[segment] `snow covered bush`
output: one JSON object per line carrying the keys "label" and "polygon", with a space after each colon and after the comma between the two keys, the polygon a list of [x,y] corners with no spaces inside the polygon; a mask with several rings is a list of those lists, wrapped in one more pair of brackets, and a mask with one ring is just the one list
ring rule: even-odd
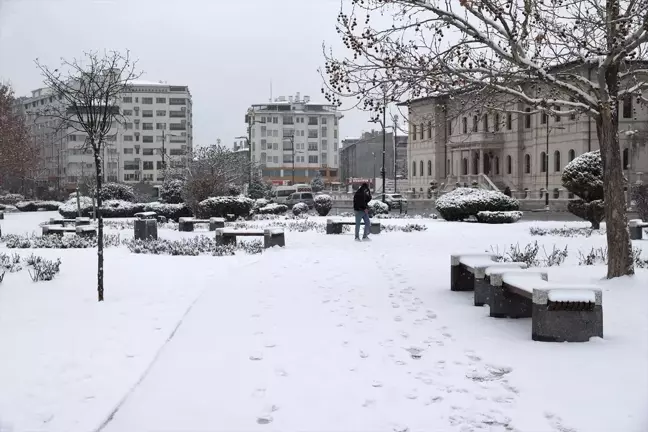
{"label": "snow covered bush", "polygon": [[113,218],[134,217],[135,213],[143,212],[146,204],[140,203],[133,203],[128,201],[120,200],[108,200],[104,202],[103,201],[102,212],[103,217],[108,218]]}
{"label": "snow covered bush", "polygon": [[14,205],[6,204],[0,204],[0,211],[2,211],[6,213],[13,212],[18,212],[18,210]]}
{"label": "snow covered bush", "polygon": [[256,210],[257,210],[270,204],[272,202],[271,201],[265,198],[257,198],[259,199],[255,199],[254,208]]}
{"label": "snow covered bush", "polygon": [[373,217],[377,215],[384,214],[389,214],[389,206],[381,201],[377,200],[372,200],[368,202],[369,216]]}
{"label": "snow covered bush", "polygon": [[498,191],[487,190],[471,188],[457,188],[450,192],[443,195],[436,200],[436,209],[440,213],[441,217],[447,221],[460,221],[485,211],[496,212],[502,212],[515,211],[519,210],[519,205],[518,201]]}
{"label": "snow covered bush", "polygon": [[308,205],[305,203],[301,202],[296,204],[292,207],[292,211],[295,216],[299,216],[299,215],[308,213],[309,209]]}
{"label": "snow covered bush", "polygon": [[635,202],[636,208],[640,218],[645,222],[648,222],[648,184],[643,183],[632,184],[631,191],[631,199]]}
{"label": "snow covered bush", "polygon": [[35,256],[33,255],[27,259],[27,263],[34,271],[28,270],[31,277],[34,282],[43,281],[49,281],[53,279],[56,274],[60,271],[61,260],[58,257],[55,261],[46,259],[39,256]]}
{"label": "snow covered bush", "polygon": [[[77,200],[76,195],[61,205],[58,210],[63,217],[67,219],[72,219],[78,217]],[[93,207],[93,202],[92,198],[84,196],[80,196],[79,200],[81,211],[81,217],[89,217],[92,215]]]}
{"label": "snow covered bush", "polygon": [[265,215],[270,214],[274,215],[283,214],[287,212],[289,208],[285,205],[281,204],[271,203],[272,204],[267,204],[267,205],[258,209],[257,212],[259,214],[263,214]]}
{"label": "snow covered bush", "polygon": [[101,189],[100,194],[102,201],[117,200],[131,202],[137,201],[136,200],[134,189],[130,186],[125,184],[119,183],[113,183],[112,182],[103,184]]}
{"label": "snow covered bush", "polygon": [[324,180],[319,172],[318,173],[315,178],[311,181],[311,187],[313,192],[316,193],[322,191],[325,187],[325,185]]}
{"label": "snow covered bush", "polygon": [[253,242],[239,242],[235,245],[218,245],[213,238],[201,235],[189,238],[185,238],[180,240],[168,240],[164,239],[152,240],[140,240],[128,239],[123,242],[132,253],[143,254],[159,254],[178,256],[196,256],[204,254],[210,254],[214,256],[229,256],[234,255],[236,250],[241,250],[247,253],[261,253],[263,248]]}
{"label": "snow covered bush", "polygon": [[51,201],[20,201],[15,204],[15,206],[19,211],[24,212],[47,211],[54,211],[58,210],[61,205],[61,202]]}
{"label": "snow covered bush", "polygon": [[476,217],[479,223],[485,223],[494,224],[509,223],[513,223],[518,221],[522,216],[522,212],[518,211],[482,211],[477,213]]}
{"label": "snow covered bush", "polygon": [[315,196],[314,201],[314,205],[315,209],[320,216],[327,216],[332,208],[333,204],[332,198],[329,195],[324,194]]}
{"label": "snow covered bush", "polygon": [[604,217],[603,186],[602,171],[603,171],[600,151],[584,153],[567,164],[563,171],[561,179],[564,187],[579,198],[568,201],[568,211],[577,216],[585,220],[589,221],[594,229],[598,229]]}
{"label": "snow covered bush", "polygon": [[14,205],[19,202],[24,201],[25,201],[25,197],[23,195],[17,194],[3,194],[5,195],[0,195],[0,204]]}
{"label": "snow covered bush", "polygon": [[205,199],[198,204],[198,218],[222,217],[231,220],[235,220],[241,217],[245,218],[249,217],[254,205],[254,200],[251,199],[244,196],[219,196]]}
{"label": "snow covered bush", "polygon": [[530,227],[529,231],[532,236],[543,236],[547,235],[551,236],[570,237],[582,236],[589,237],[593,234],[598,234],[600,235],[605,233],[605,230],[594,230],[591,228],[581,228],[569,227],[565,226],[560,228],[550,228]]}
{"label": "snow covered bush", "polygon": [[184,181],[177,179],[165,179],[160,189],[160,197],[165,203],[172,204],[179,204],[184,202],[183,195]]}
{"label": "snow covered bush", "polygon": [[179,203],[175,204],[169,203],[152,202],[144,204],[144,212],[155,212],[158,216],[162,216],[169,220],[173,220],[177,221],[181,217],[189,217],[193,216],[191,209],[187,205],[183,203]]}
{"label": "snow covered bush", "polygon": [[[24,236],[12,234],[3,237],[0,241],[5,243],[6,247],[12,249],[26,249],[30,248],[43,249],[76,249],[93,248],[97,247],[97,242],[96,238],[90,237],[81,237],[74,235],[66,235],[61,237],[56,235],[38,236]],[[119,246],[120,242],[120,238],[119,234],[108,234],[104,233],[104,247]]]}
{"label": "snow covered bush", "polygon": [[262,177],[255,175],[252,179],[250,184],[248,188],[248,197],[252,199],[261,199],[266,197],[269,193],[270,188],[267,183],[264,182]]}

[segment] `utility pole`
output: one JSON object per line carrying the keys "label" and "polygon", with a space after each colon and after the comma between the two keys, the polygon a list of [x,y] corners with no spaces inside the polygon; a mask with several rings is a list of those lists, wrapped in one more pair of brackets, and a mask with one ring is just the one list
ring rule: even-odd
{"label": "utility pole", "polygon": [[545,207],[548,212],[549,209],[549,135],[550,131],[549,124],[549,115],[546,115],[546,144],[545,167]]}
{"label": "utility pole", "polygon": [[382,187],[383,189],[382,200],[384,204],[386,200],[386,190],[385,186],[386,178],[386,122],[386,102],[387,98],[385,93],[383,103],[383,120],[382,124],[383,130],[383,138],[382,161]]}
{"label": "utility pole", "polygon": [[161,152],[162,162],[162,169],[165,170],[166,168],[166,163],[165,158],[166,152],[165,145],[166,137],[165,130],[163,130],[162,133],[162,148]]}
{"label": "utility pole", "polygon": [[393,116],[393,120],[394,122],[392,131],[393,133],[393,141],[394,147],[393,151],[394,165],[394,193],[396,194],[398,193],[397,188],[397,124],[398,116],[394,115],[396,116]]}

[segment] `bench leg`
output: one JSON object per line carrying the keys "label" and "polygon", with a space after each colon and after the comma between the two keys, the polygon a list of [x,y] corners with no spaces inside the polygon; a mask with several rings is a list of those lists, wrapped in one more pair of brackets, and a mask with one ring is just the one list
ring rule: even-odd
{"label": "bench leg", "polygon": [[192,232],[194,231],[194,227],[193,223],[181,222],[179,224],[179,231],[182,232]]}
{"label": "bench leg", "polygon": [[641,240],[643,235],[643,228],[639,227],[629,227],[629,232],[631,241],[632,240]]}
{"label": "bench leg", "polygon": [[210,222],[209,225],[209,231],[214,231],[219,228],[224,228],[225,226],[224,222]]}
{"label": "bench leg", "polygon": [[135,220],[134,225],[134,236],[135,240],[158,240],[157,229],[157,221],[153,219],[146,219],[144,220]]}
{"label": "bench leg", "polygon": [[331,224],[327,224],[327,234],[342,234],[343,224],[333,223]]}
{"label": "bench leg", "polygon": [[451,265],[451,291],[473,291],[474,287],[474,276],[472,272],[468,271],[464,265],[460,264],[456,265]]}
{"label": "bench leg", "polygon": [[371,224],[370,226],[370,230],[371,234],[380,234],[381,230],[381,225],[379,224]]}
{"label": "bench leg", "polygon": [[230,236],[218,235],[218,232],[215,238],[217,246],[218,245],[236,245],[236,237],[234,236]]}
{"label": "bench leg", "polygon": [[285,239],[284,234],[277,234],[273,235],[271,234],[269,235],[264,235],[264,248],[267,249],[275,246],[284,247],[285,247]]}
{"label": "bench leg", "polygon": [[565,310],[557,304],[550,308],[550,304],[537,304],[533,303],[532,326],[532,340],[536,341],[555,342],[587,342],[592,337],[603,337],[603,326],[602,305],[592,305],[584,310]]}
{"label": "bench leg", "polygon": [[483,306],[490,303],[489,302],[491,296],[491,292],[490,277],[486,275],[484,279],[479,279],[475,278],[474,287],[474,306]]}
{"label": "bench leg", "polygon": [[513,294],[507,290],[505,286],[491,286],[490,309],[490,317],[501,318],[527,318],[532,316],[532,300]]}

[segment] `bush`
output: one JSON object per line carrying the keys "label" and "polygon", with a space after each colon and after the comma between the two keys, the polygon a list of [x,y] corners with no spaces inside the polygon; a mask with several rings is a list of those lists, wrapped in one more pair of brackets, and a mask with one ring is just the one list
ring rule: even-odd
{"label": "bush", "polygon": [[182,195],[184,187],[184,181],[177,179],[170,179],[164,181],[160,189],[160,196],[165,203],[172,204],[179,204],[184,202],[183,195]]}
{"label": "bush", "polygon": [[305,203],[301,202],[296,204],[292,207],[292,211],[295,216],[299,216],[299,215],[308,213],[309,209],[308,205]]}
{"label": "bush", "polygon": [[447,221],[460,221],[472,216],[476,217],[479,212],[502,212],[515,211],[519,210],[519,205],[518,201],[498,191],[493,191],[471,188],[458,188],[446,194],[436,200],[436,209],[440,213],[441,217]]}
{"label": "bush", "polygon": [[270,204],[272,202],[271,201],[265,198],[257,198],[259,199],[255,199],[254,208],[256,210],[257,210]]}
{"label": "bush", "polygon": [[127,201],[119,200],[108,200],[103,203],[101,210],[103,217],[108,218],[115,218],[134,217],[135,213],[143,212],[146,204],[140,203],[132,203]]}
{"label": "bush", "polygon": [[23,195],[17,194],[6,194],[4,195],[0,195],[0,204],[13,205],[14,205],[19,202],[24,201],[25,201],[25,197]]}
{"label": "bush", "polygon": [[602,163],[600,151],[595,151],[582,154],[569,163],[563,170],[562,179],[563,186],[569,191],[580,198],[568,201],[568,211],[577,216],[591,223],[594,230],[600,228],[600,223],[604,218]]}
{"label": "bush", "polygon": [[219,217],[225,218],[229,220],[234,220],[240,217],[246,218],[249,217],[254,205],[254,200],[243,196],[221,196],[217,197],[211,197],[201,201],[198,205],[198,217],[202,218]]}
{"label": "bush", "polygon": [[101,186],[103,187],[101,188],[100,195],[102,202],[110,200],[116,200],[130,202],[135,202],[136,200],[135,193],[132,187],[128,185],[119,183],[107,183]]}
{"label": "bush", "polygon": [[329,195],[324,194],[315,196],[314,201],[314,205],[315,209],[320,216],[327,216],[332,208],[333,204],[332,198]]}
{"label": "bush", "polygon": [[551,229],[536,227],[530,227],[529,231],[532,236],[543,236],[548,235],[553,236],[568,237],[572,237],[581,236],[590,237],[594,233],[600,234],[604,234],[606,232],[603,230],[594,230],[591,228],[574,228],[565,226],[561,228],[549,228]]}
{"label": "bush", "polygon": [[376,215],[385,214],[389,214],[389,206],[381,201],[377,200],[371,200],[368,204],[369,215],[370,217],[374,217]]}
{"label": "bush", "polygon": [[34,282],[41,281],[51,281],[58,272],[59,274],[61,262],[60,258],[55,261],[51,261],[44,258],[33,255],[27,259],[27,263],[33,268],[33,274],[29,269],[28,271],[31,277]]}
{"label": "bush", "polygon": [[24,212],[49,211],[54,211],[58,210],[61,205],[61,203],[54,201],[20,201],[15,204],[15,206],[19,211]]}
{"label": "bush", "polygon": [[[4,237],[0,240],[5,243],[6,247],[12,249],[26,249],[30,248],[43,249],[74,249],[93,248],[97,247],[97,242],[96,238],[90,237],[80,237],[75,235],[57,236],[53,235],[43,236],[36,236],[32,235],[31,237],[12,234]],[[104,234],[104,247],[119,246],[120,242],[120,238],[119,234]]]}
{"label": "bush", "polygon": [[567,208],[569,212],[581,218],[590,222],[592,229],[600,229],[600,223],[604,218],[604,204],[603,200],[597,200],[589,202],[582,199],[569,200]]}
{"label": "bush", "polygon": [[635,202],[636,206],[639,216],[644,222],[648,222],[648,184],[643,183],[632,184],[631,191],[631,199]]}
{"label": "bush", "polygon": [[7,212],[7,213],[12,212],[17,212],[18,210],[14,205],[4,204],[0,204],[0,211]]}
{"label": "bush", "polygon": [[259,214],[271,214],[275,215],[282,214],[286,213],[288,211],[288,207],[285,205],[273,203],[272,203],[258,209],[257,212]]}
{"label": "bush", "polygon": [[482,211],[477,213],[476,217],[479,223],[483,223],[496,224],[509,223],[513,223],[518,221],[522,216],[522,212],[518,211]]}
{"label": "bush", "polygon": [[162,216],[169,220],[173,220],[177,221],[181,217],[192,217],[193,215],[191,210],[186,204],[182,203],[175,204],[167,203],[152,202],[144,204],[144,212],[155,212],[158,216]]}
{"label": "bush", "polygon": [[[75,196],[64,203],[59,207],[58,211],[64,218],[68,219],[72,219],[78,217],[77,204],[76,193]],[[93,202],[92,198],[84,196],[80,196],[79,199],[81,210],[81,217],[91,217],[93,210]]]}
{"label": "bush", "polygon": [[251,254],[262,253],[263,247],[259,241],[247,242],[239,242],[235,245],[218,245],[213,238],[205,236],[198,236],[174,241],[162,239],[154,240],[140,240],[128,239],[123,242],[131,252],[139,254],[161,254],[177,256],[197,256],[203,254],[210,254],[216,256],[229,256],[234,255],[236,250],[242,250],[247,253]]}
{"label": "bush", "polygon": [[256,175],[252,179],[250,184],[248,188],[248,197],[252,199],[257,199],[255,200],[261,199],[267,196],[268,192],[268,184],[264,183],[262,178]]}

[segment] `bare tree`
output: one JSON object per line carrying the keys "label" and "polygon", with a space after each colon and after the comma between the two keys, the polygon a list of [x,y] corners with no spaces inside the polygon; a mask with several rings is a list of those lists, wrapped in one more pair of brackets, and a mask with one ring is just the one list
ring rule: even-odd
{"label": "bare tree", "polygon": [[62,125],[69,130],[81,133],[85,135],[84,148],[92,151],[95,171],[96,199],[98,230],[97,241],[98,245],[97,256],[98,260],[97,279],[97,287],[98,301],[104,301],[103,217],[101,211],[102,202],[101,193],[103,179],[102,168],[103,170],[102,156],[107,137],[115,133],[112,129],[121,119],[119,104],[121,96],[130,82],[140,75],[135,71],[136,63],[131,58],[129,52],[123,53],[112,51],[101,54],[94,52],[86,52],[81,60],[75,59],[71,61],[63,60],[59,67],[53,69],[35,60],[44,77],[45,85],[51,89],[55,95],[59,97],[58,103],[49,104],[39,111],[40,115],[60,120]]}
{"label": "bare tree", "polygon": [[[608,279],[634,273],[626,215],[626,207],[618,129],[618,100],[630,99],[645,103],[644,91],[648,88],[648,64],[645,60],[648,37],[648,0],[549,0],[544,2],[529,0],[394,0],[352,0],[349,12],[342,11],[338,18],[338,30],[345,44],[354,53],[352,58],[336,59],[328,54],[326,65],[328,99],[339,104],[344,97],[357,98],[367,108],[379,110],[384,89],[388,86],[392,100],[470,91],[471,100],[479,102],[483,110],[520,109],[507,105],[507,101],[530,108],[519,113],[528,116],[540,111],[550,115],[587,115],[595,122],[604,168],[604,195],[608,250]],[[377,13],[393,13],[394,21],[382,27],[370,23]]]}
{"label": "bare tree", "polygon": [[0,184],[13,191],[19,190],[19,185],[24,186],[26,180],[30,179],[33,172],[37,170],[38,164],[38,152],[31,139],[25,122],[25,118],[16,111],[14,93],[8,85],[0,84]]}

